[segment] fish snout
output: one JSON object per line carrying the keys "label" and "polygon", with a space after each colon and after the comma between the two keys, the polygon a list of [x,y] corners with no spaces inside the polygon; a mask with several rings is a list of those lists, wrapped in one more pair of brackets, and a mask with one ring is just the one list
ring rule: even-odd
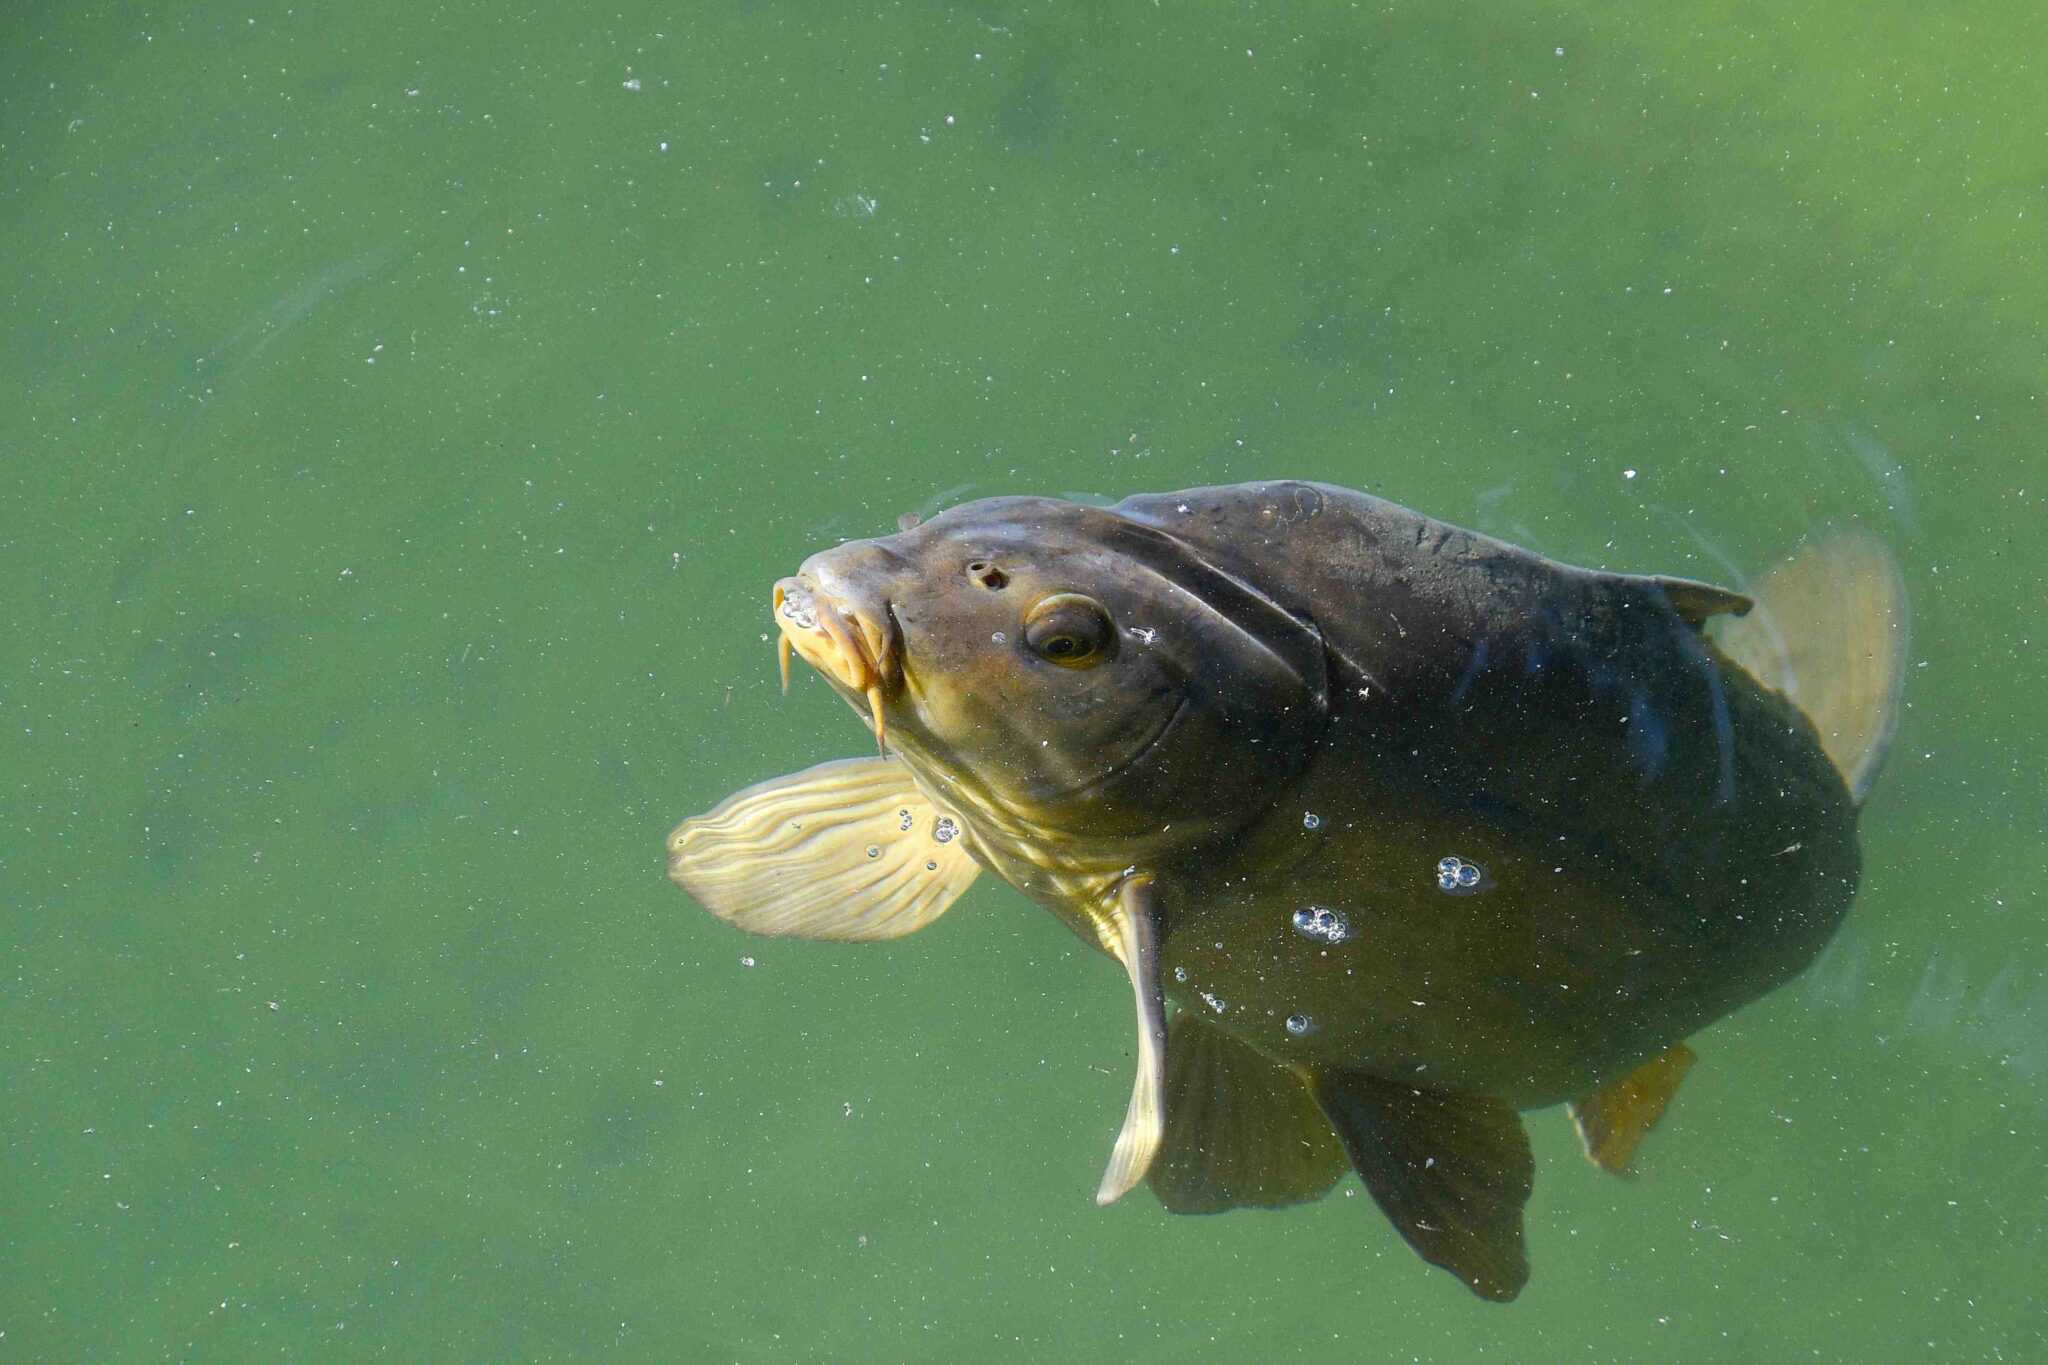
{"label": "fish snout", "polygon": [[879,743],[884,739],[884,692],[902,682],[900,638],[886,599],[848,600],[818,583],[807,567],[806,572],[776,582],[772,597],[772,613],[779,632],[778,653],[783,685],[787,689],[791,650],[851,694],[863,698]]}

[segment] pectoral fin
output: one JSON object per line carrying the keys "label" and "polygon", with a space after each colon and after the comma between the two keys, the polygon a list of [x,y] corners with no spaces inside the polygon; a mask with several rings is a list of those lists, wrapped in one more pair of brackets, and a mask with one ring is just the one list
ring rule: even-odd
{"label": "pectoral fin", "polygon": [[1150,1173],[1150,1185],[1166,1207],[1176,1213],[1215,1213],[1242,1206],[1277,1207],[1318,1199],[1334,1185],[1348,1167],[1345,1152],[1300,1074],[1263,1056],[1195,1013],[1183,1012],[1174,1019],[1168,1031],[1163,1145]]}
{"label": "pectoral fin", "polygon": [[1570,1103],[1568,1107],[1589,1161],[1614,1174],[1628,1174],[1632,1157],[1641,1140],[1659,1120],[1677,1088],[1697,1058],[1691,1048],[1681,1041],[1631,1072]]}
{"label": "pectoral fin", "polygon": [[1123,881],[1116,904],[1098,928],[1111,952],[1125,967],[1134,992],[1137,1032],[1136,1074],[1129,1106],[1095,1199],[1099,1206],[1115,1202],[1145,1177],[1160,1147],[1164,1129],[1163,1093],[1166,1028],[1163,998],[1158,979],[1158,917],[1150,877],[1134,876]]}
{"label": "pectoral fin", "polygon": [[1508,1103],[1491,1097],[1426,1090],[1353,1071],[1318,1074],[1313,1092],[1368,1189],[1400,1233],[1425,1260],[1451,1271],[1481,1297],[1502,1302],[1515,1298],[1529,1278],[1521,1213],[1532,1188],[1533,1159],[1519,1116]]}
{"label": "pectoral fin", "polygon": [[936,919],[979,873],[960,820],[925,799],[900,761],[863,757],[829,762],[744,789],[705,814],[683,823],[668,837],[669,876],[716,916],[752,933],[843,940],[885,940],[910,933]]}

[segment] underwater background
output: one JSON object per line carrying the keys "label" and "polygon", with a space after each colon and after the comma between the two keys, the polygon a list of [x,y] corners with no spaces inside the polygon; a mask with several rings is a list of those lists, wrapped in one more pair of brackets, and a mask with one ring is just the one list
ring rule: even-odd
{"label": "underwater background", "polygon": [[[2048,12],[2028,3],[1616,6],[920,4],[232,3],[16,5],[0,18],[0,613],[0,1360],[99,1360],[1234,1361],[2037,1360],[2048,1356],[2048,934],[2043,933],[2048,321]],[[991,877],[918,937],[868,947],[749,939],[706,916],[663,878],[666,832],[742,785],[872,744],[815,676],[777,695],[766,595],[809,552],[972,497],[1019,491],[1096,497],[1275,476],[1336,481],[1577,563],[1739,584],[1805,535],[1853,520],[1895,547],[1913,599],[1913,651],[1899,742],[1862,818],[1866,878],[1846,929],[1806,976],[1693,1040],[1702,1060],[1627,1182],[1587,1165],[1560,1110],[1532,1114],[1531,1287],[1500,1309],[1415,1258],[1351,1178],[1314,1207],[1176,1219],[1143,1190],[1105,1211],[1090,1199],[1129,1092],[1129,991],[1115,966]]]}

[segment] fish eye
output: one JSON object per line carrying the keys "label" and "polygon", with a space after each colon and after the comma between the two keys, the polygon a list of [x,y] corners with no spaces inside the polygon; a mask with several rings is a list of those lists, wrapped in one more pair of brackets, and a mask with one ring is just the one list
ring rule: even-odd
{"label": "fish eye", "polygon": [[1063,667],[1090,667],[1107,657],[1117,637],[1108,612],[1095,600],[1079,594],[1059,593],[1040,600],[1026,616],[1023,629],[1024,642],[1038,656]]}

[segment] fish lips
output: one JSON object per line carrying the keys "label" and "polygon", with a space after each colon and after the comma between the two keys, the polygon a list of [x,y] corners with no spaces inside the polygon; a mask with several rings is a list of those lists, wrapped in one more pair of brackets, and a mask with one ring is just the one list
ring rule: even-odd
{"label": "fish lips", "polygon": [[829,592],[806,572],[775,583],[770,610],[781,637],[778,644],[784,687],[788,681],[788,654],[792,650],[845,693],[866,703],[869,722],[880,731],[884,695],[902,682],[901,631],[886,600],[862,601]]}

